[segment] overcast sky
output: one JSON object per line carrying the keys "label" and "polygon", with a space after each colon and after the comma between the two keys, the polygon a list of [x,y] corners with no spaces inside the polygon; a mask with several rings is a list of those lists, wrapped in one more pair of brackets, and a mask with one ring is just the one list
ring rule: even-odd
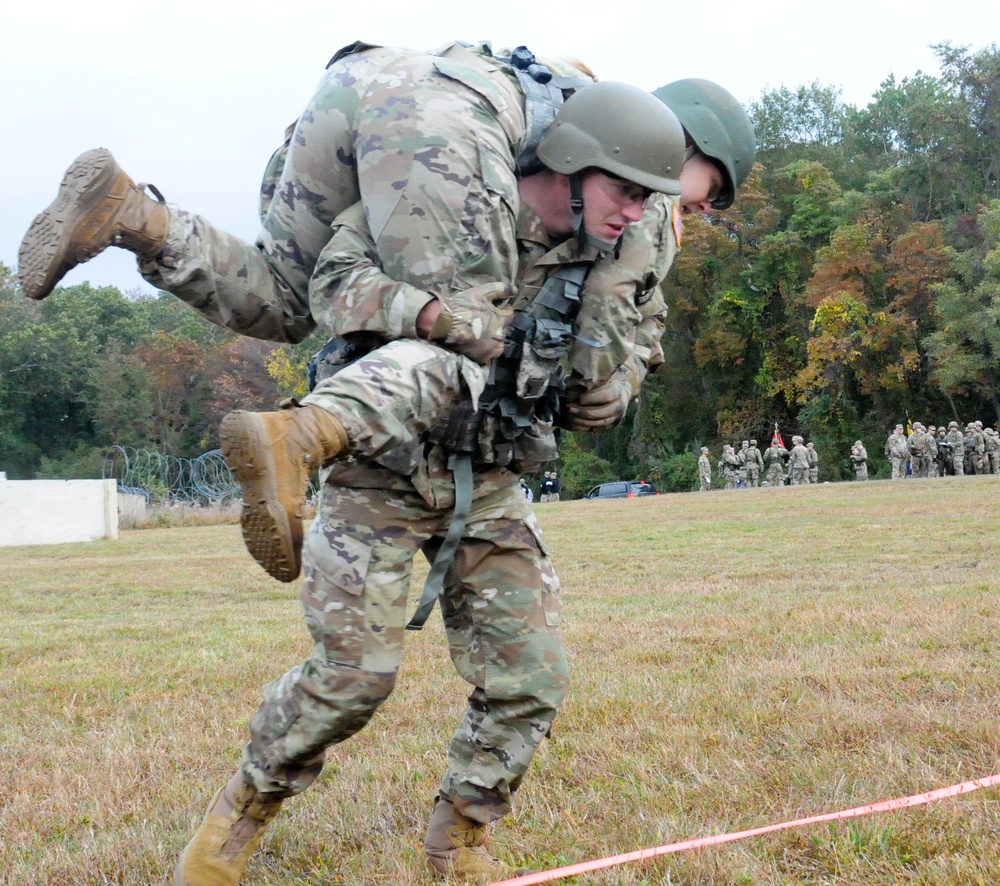
{"label": "overcast sky", "polygon": [[[680,77],[697,76],[717,81],[746,103],[768,89],[818,83],[842,88],[844,102],[864,107],[885,78],[940,73],[930,45],[947,41],[977,50],[997,41],[996,31],[985,26],[989,5],[969,0],[844,0],[830,4],[796,0],[657,3],[653,0],[481,3],[474,0],[270,0],[174,0],[91,3],[21,0],[0,10],[0,113],[4,125],[0,142],[0,263],[15,266],[19,241],[34,216],[52,200],[65,168],[81,152],[97,146],[109,147],[133,179],[154,183],[169,201],[201,214],[235,234],[252,241],[257,231],[256,201],[261,172],[286,127],[302,111],[334,50],[355,40],[428,50],[454,39],[492,41],[495,48],[524,44],[540,53],[583,59],[602,79],[623,80],[650,90]],[[131,255],[114,249],[72,272],[63,281],[153,291],[138,277]]]}

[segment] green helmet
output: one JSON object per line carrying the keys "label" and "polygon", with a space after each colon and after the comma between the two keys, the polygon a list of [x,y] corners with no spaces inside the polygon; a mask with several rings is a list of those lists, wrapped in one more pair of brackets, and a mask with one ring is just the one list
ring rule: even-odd
{"label": "green helmet", "polygon": [[717,209],[727,209],[734,200],[736,191],[749,174],[755,160],[756,142],[753,126],[746,112],[733,95],[717,84],[703,79],[690,78],[672,82],[654,91],[654,95],[670,107],[700,152],[720,164],[725,180],[723,190],[711,206]]}
{"label": "green helmet", "polygon": [[649,93],[624,83],[603,81],[584,86],[567,99],[538,145],[537,157],[549,170],[568,175],[593,167],[656,192],[676,195],[680,193],[680,173],[684,162],[685,139],[682,127],[674,113]]}

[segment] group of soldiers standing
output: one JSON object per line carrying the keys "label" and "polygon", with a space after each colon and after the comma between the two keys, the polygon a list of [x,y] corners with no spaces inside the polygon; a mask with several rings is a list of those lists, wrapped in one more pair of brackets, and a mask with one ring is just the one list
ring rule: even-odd
{"label": "group of soldiers standing", "polygon": [[[884,455],[891,464],[891,479],[923,478],[977,474],[1000,474],[1000,433],[978,421],[968,422],[963,432],[956,420],[947,425],[927,426],[915,421],[908,432],[898,423],[884,445]],[[818,482],[819,456],[812,442],[805,443],[802,436],[792,436],[792,448],[787,450],[778,434],[762,453],[756,440],[744,440],[739,451],[727,443],[716,468],[727,489],[769,486],[814,484]],[[869,480],[867,449],[860,439],[851,446],[850,457],[856,482]],[[702,446],[698,464],[700,492],[712,489],[713,472],[708,447]]]}
{"label": "group of soldiers standing", "polygon": [[[892,468],[891,479],[900,479],[910,476],[918,478],[1000,473],[1000,434],[979,421],[968,422],[963,433],[957,421],[952,421],[946,426],[924,426],[919,422],[913,422],[909,435],[905,432],[902,423],[897,425],[886,441],[884,453]],[[867,466],[864,467],[864,476],[858,476],[858,463],[852,448],[852,459],[855,463],[856,479],[867,479]]]}
{"label": "group of soldiers standing", "polygon": [[[773,438],[771,444],[762,453],[755,439],[742,441],[741,449],[737,452],[732,445],[726,444],[717,466],[718,474],[724,478],[726,489],[757,487],[763,484],[773,486],[814,484],[818,482],[819,456],[812,442],[806,443],[800,435],[792,437],[792,450],[787,449],[779,437]],[[700,491],[708,491],[712,484],[712,473],[708,447],[703,447],[698,461],[700,484]]]}

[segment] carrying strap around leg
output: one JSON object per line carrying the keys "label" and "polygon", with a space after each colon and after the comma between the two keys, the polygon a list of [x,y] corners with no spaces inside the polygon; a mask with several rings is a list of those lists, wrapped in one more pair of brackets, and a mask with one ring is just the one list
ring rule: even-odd
{"label": "carrying strap around leg", "polygon": [[454,560],[454,556],[465,529],[471,508],[473,485],[471,458],[468,454],[458,454],[450,456],[449,465],[453,471],[455,490],[455,506],[447,534],[435,558],[424,586],[424,590],[417,609],[406,627],[407,630],[420,630],[428,618],[443,587],[443,581],[448,569]]}

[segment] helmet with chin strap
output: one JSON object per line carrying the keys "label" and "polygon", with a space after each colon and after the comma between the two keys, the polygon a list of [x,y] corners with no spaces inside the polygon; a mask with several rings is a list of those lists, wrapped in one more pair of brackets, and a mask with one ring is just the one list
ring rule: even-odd
{"label": "helmet with chin strap", "polygon": [[[677,117],[665,104],[640,88],[614,81],[600,81],[583,87],[570,96],[559,110],[554,121],[538,144],[537,155],[546,168],[569,177],[574,215],[574,229],[582,242],[587,238],[583,228],[582,177],[583,170],[594,168],[652,191],[673,195],[680,195],[680,173],[684,163],[685,135]],[[614,245],[597,240],[599,247],[608,248]]]}
{"label": "helmet with chin strap", "polygon": [[654,91],[653,95],[668,105],[677,117],[699,152],[716,162],[723,173],[724,187],[712,204],[713,208],[726,209],[732,204],[737,190],[750,173],[756,157],[756,139],[753,125],[744,109],[731,93],[711,81],[694,78],[689,78],[672,82]]}
{"label": "helmet with chin strap", "polygon": [[590,168],[596,168],[655,192],[678,195],[680,191],[679,175],[683,165],[685,142],[683,130],[675,114],[645,91],[624,83],[605,81],[584,86],[567,99],[538,145],[538,156],[547,168],[567,176]]}

